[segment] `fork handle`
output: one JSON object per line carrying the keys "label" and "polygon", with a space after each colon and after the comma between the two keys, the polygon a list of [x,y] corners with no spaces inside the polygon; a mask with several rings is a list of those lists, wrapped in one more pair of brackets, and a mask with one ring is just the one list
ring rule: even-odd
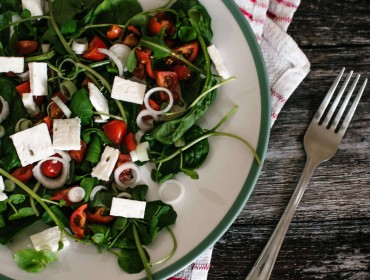
{"label": "fork handle", "polygon": [[302,173],[301,177],[295,190],[287,206],[274,231],[262,252],[252,269],[246,278],[246,280],[268,280],[270,276],[280,249],[292,219],[299,203],[303,195],[307,185],[316,168],[318,163],[310,158],[307,158],[306,164]]}

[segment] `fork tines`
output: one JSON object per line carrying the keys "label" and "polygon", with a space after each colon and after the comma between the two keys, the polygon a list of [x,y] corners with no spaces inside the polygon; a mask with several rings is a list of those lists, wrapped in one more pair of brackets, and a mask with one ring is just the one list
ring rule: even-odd
{"label": "fork tines", "polygon": [[[349,72],[339,92],[336,96],[330,107],[331,108],[327,108],[340,81],[346,68],[343,68],[336,78],[324,99],[321,104],[314,117],[314,120],[322,125],[323,125],[340,133],[344,134],[349,124],[356,109],[363,92],[367,83],[367,79],[365,79],[360,89],[352,102],[352,104],[345,117],[341,122],[341,120],[347,106],[359,80],[361,75],[359,74],[356,76],[341,105],[338,111],[337,108],[339,104],[354,71]],[[337,111],[334,116],[335,111]]]}

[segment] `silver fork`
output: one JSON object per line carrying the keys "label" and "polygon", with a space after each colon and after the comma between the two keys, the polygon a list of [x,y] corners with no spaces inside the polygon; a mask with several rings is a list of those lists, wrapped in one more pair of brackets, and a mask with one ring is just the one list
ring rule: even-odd
{"label": "silver fork", "polygon": [[348,74],[339,92],[329,108],[327,108],[340,81],[345,69],[343,68],[337,77],[326,95],[308,128],[304,137],[304,147],[308,158],[299,182],[282,216],[269,240],[254,266],[246,278],[246,280],[267,280],[270,276],[279,251],[294,214],[307,186],[310,179],[318,165],[323,162],[328,160],[334,156],[348,127],[354,113],[367,83],[367,79],[365,79],[360,89],[354,99],[351,106],[343,120],[342,117],[359,80],[360,75],[357,75],[339,109],[337,109],[343,94],[351,78],[353,71]]}

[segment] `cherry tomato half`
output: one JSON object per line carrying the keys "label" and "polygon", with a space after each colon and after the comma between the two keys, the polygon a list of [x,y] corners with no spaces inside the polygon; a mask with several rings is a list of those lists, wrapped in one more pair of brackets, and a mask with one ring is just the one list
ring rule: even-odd
{"label": "cherry tomato half", "polygon": [[114,40],[118,38],[122,33],[122,28],[120,28],[117,24],[116,26],[115,24],[111,26],[107,32],[107,38],[111,40]]}
{"label": "cherry tomato half", "polygon": [[87,146],[85,142],[81,140],[80,143],[81,143],[81,147],[80,150],[72,150],[68,151],[68,153],[71,157],[73,159],[77,162],[82,162],[84,159],[86,155],[87,150]]}
{"label": "cherry tomato half", "polygon": [[83,238],[85,236],[86,216],[86,210],[88,205],[87,204],[83,204],[83,205],[76,209],[72,214],[70,218],[70,226],[71,230],[75,236],[75,237],[79,238]]}
{"label": "cherry tomato half", "polygon": [[63,170],[63,166],[62,162],[59,161],[54,159],[50,159],[52,160],[47,160],[42,163],[41,166],[41,172],[46,176],[50,178],[55,178],[59,176],[62,172]]}
{"label": "cherry tomato half", "polygon": [[15,45],[16,53],[22,56],[30,54],[34,52],[38,49],[39,44],[37,41],[29,40],[20,40],[22,41],[18,41]]}
{"label": "cherry tomato half", "polygon": [[89,44],[88,49],[82,56],[86,59],[94,61],[100,61],[105,59],[106,55],[98,51],[99,48],[103,48],[107,49],[106,45],[104,43],[99,37],[95,36],[92,39]]}
{"label": "cherry tomato half", "polygon": [[87,220],[93,223],[103,224],[107,224],[113,221],[116,217],[105,214],[107,213],[107,210],[103,207],[99,207],[94,213],[90,212],[89,208],[88,210],[87,208],[86,213]]}
{"label": "cherry tomato half", "polygon": [[141,63],[145,65],[145,68],[147,75],[153,79],[155,79],[155,74],[152,68],[152,61],[151,57],[152,51],[149,49],[148,49],[139,48],[135,49],[135,52],[138,63]]}
{"label": "cherry tomato half", "polygon": [[174,49],[174,52],[178,53],[185,57],[188,61],[192,62],[196,59],[199,49],[199,45],[198,41],[194,41],[187,43]]}
{"label": "cherry tomato half", "polygon": [[157,71],[156,74],[156,82],[159,87],[163,87],[168,89],[172,92],[174,92],[177,86],[178,82],[178,77],[176,73],[172,71]]}
{"label": "cherry tomato half", "polygon": [[179,81],[189,80],[192,76],[192,71],[185,65],[175,65],[170,69],[176,73]]}
{"label": "cherry tomato half", "polygon": [[129,132],[126,136],[124,140],[125,142],[126,149],[129,153],[130,152],[136,149],[136,144],[135,135],[131,132]]}
{"label": "cherry tomato half", "polygon": [[33,171],[32,173],[33,165],[31,164],[24,167],[19,167],[14,170],[11,174],[13,176],[20,181],[24,183],[28,182],[33,176]]}
{"label": "cherry tomato half", "polygon": [[148,22],[148,32],[152,35],[156,35],[160,32],[162,28],[165,28],[165,35],[169,36],[173,36],[174,35],[176,31],[175,22],[173,15],[169,13],[163,12],[158,12],[158,13],[153,16],[155,17],[151,17]]}
{"label": "cherry tomato half", "polygon": [[125,122],[121,120],[114,120],[109,122],[102,127],[105,134],[108,138],[110,140],[116,145],[119,146],[121,145],[126,134],[127,128],[127,126]]}

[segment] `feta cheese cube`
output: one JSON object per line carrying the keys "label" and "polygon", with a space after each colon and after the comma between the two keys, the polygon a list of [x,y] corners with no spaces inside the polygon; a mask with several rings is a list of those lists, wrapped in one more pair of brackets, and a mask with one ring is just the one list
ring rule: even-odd
{"label": "feta cheese cube", "polygon": [[218,50],[214,45],[211,45],[207,47],[208,52],[212,61],[213,62],[215,67],[218,74],[225,79],[229,78],[230,76],[229,72],[225,65],[221,56]]}
{"label": "feta cheese cube", "polygon": [[43,15],[43,5],[44,1],[42,0],[22,0],[22,5],[23,9],[26,9],[30,11],[31,12],[31,16],[39,16]]}
{"label": "feta cheese cube", "polygon": [[22,101],[25,108],[27,112],[30,116],[34,116],[36,115],[40,112],[39,108],[36,104],[33,98],[33,94],[29,93],[23,93],[22,96]]}
{"label": "feta cheese cube", "polygon": [[44,96],[48,95],[47,86],[48,77],[47,72],[47,63],[43,62],[31,62],[28,64],[29,68],[30,82],[31,89],[31,93],[36,96]]}
{"label": "feta cheese cube", "polygon": [[91,176],[99,179],[100,180],[109,181],[110,175],[111,175],[119,156],[120,152],[119,150],[108,146],[106,146],[101,156],[101,158],[99,162],[93,169],[91,173]]}
{"label": "feta cheese cube", "polygon": [[122,78],[116,76],[113,85],[111,95],[112,98],[123,101],[139,104],[143,104],[145,92],[146,90],[146,85],[136,82]]}
{"label": "feta cheese cube", "polygon": [[0,201],[3,201],[7,199],[9,197],[3,192],[5,189],[5,185],[3,179],[2,175],[1,177],[0,175]]}
{"label": "feta cheese cube", "polygon": [[54,154],[55,152],[52,145],[51,139],[47,125],[43,123],[22,131],[21,131],[10,136],[11,140],[12,140],[15,147],[22,166],[25,166],[48,157]]}
{"label": "feta cheese cube", "polygon": [[[89,98],[91,102],[94,107],[98,112],[102,112],[108,114],[109,114],[109,108],[107,99],[104,96],[99,90],[93,83],[88,83],[89,94]],[[101,120],[108,120],[109,118],[109,116],[103,115],[101,115]]]}
{"label": "feta cheese cube", "polygon": [[0,56],[0,73],[5,72],[23,73],[24,71],[24,57],[8,57]]}
{"label": "feta cheese cube", "polygon": [[134,218],[143,219],[145,215],[146,202],[144,201],[138,201],[129,199],[119,198],[113,197],[112,202],[110,213],[110,215],[115,216],[119,216],[129,218]]}
{"label": "feta cheese cube", "polygon": [[81,146],[81,120],[78,118],[74,118],[70,119],[53,119],[53,148],[56,150],[80,150]]}
{"label": "feta cheese cube", "polygon": [[[59,244],[61,232],[57,226],[50,228],[36,234],[30,236],[30,237],[32,244],[37,251],[44,250],[50,250],[54,252],[58,251]],[[70,243],[69,241],[65,235],[63,235],[63,240],[62,240],[64,247],[68,246]]]}

